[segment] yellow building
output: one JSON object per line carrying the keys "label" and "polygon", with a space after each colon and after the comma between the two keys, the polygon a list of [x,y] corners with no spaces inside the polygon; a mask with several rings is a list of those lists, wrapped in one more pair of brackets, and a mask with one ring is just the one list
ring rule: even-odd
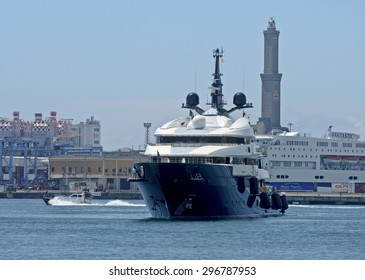
{"label": "yellow building", "polygon": [[140,155],[135,155],[127,156],[123,155],[115,156],[89,156],[70,155],[66,156],[53,156],[49,158],[49,179],[58,180],[61,186],[65,186],[71,189],[78,189],[82,188],[95,189],[106,191],[135,190],[134,184],[127,181],[127,179],[132,177],[133,162],[139,161],[141,157]]}

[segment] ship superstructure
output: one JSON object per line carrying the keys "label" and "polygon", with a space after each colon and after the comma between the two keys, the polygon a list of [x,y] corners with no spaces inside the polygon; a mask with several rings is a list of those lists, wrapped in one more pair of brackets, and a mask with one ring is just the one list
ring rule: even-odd
{"label": "ship superstructure", "polygon": [[351,192],[355,193],[365,192],[365,141],[359,141],[360,136],[354,133],[340,132],[332,131],[332,127],[330,127],[323,137],[311,137],[310,134],[301,134],[297,132],[284,132],[280,134],[271,136],[267,135],[257,136],[254,141],[260,146],[260,151],[265,155],[264,166],[269,172],[270,176],[270,183],[281,191],[307,191],[330,192]]}

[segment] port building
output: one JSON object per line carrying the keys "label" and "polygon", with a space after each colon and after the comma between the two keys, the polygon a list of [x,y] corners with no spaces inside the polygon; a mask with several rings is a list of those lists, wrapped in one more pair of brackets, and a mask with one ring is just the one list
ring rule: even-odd
{"label": "port building", "polygon": [[93,116],[84,122],[74,123],[72,119],[57,119],[57,112],[51,111],[49,116],[43,117],[43,113],[35,113],[33,120],[24,120],[20,118],[20,112],[15,111],[12,118],[0,117],[0,185],[8,184],[27,185],[31,182],[35,182],[39,185],[39,180],[44,181],[47,176],[47,172],[48,158],[52,156],[69,154],[72,155],[101,155],[103,150],[101,140],[101,126],[100,121],[96,120]]}
{"label": "port building", "polygon": [[135,189],[134,184],[130,184],[127,179],[134,177],[133,167],[133,163],[141,160],[143,156],[137,151],[126,148],[118,151],[106,153],[105,155],[99,156],[84,156],[76,155],[50,156],[49,161],[48,176],[60,186],[64,186],[70,189],[78,190],[82,188],[87,188],[91,190],[105,191],[110,192],[116,191],[131,190]]}

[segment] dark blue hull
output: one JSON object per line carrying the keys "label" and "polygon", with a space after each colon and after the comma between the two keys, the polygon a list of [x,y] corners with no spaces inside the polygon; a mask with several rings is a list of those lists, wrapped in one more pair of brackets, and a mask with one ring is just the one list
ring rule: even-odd
{"label": "dark blue hull", "polygon": [[[164,163],[139,163],[134,165],[137,171],[137,185],[151,214],[155,218],[180,219],[214,219],[225,218],[256,217],[269,213],[260,207],[259,197],[250,195],[249,189],[241,186],[232,174],[232,168],[226,165],[204,164]],[[274,211],[274,213],[279,213],[279,211]]]}

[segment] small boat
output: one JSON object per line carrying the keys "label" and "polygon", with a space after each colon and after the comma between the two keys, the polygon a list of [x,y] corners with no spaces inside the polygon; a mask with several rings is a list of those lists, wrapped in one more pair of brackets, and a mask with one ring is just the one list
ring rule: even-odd
{"label": "small boat", "polygon": [[89,204],[91,203],[92,195],[88,191],[84,191],[80,193],[75,193],[69,196],[70,201],[74,203],[81,204]]}
{"label": "small boat", "polygon": [[359,157],[347,156],[346,156],[342,158],[342,162],[345,164],[357,164],[359,161]]}
{"label": "small boat", "polygon": [[[62,196],[58,197],[65,201],[71,202],[77,204],[91,204],[92,194],[87,191],[83,191],[80,193],[74,193],[67,197],[68,196]],[[53,204],[49,202],[53,199],[57,197],[53,194],[48,194],[48,192],[46,192],[43,196],[43,198],[44,202],[48,205],[52,205]]]}
{"label": "small boat", "polygon": [[90,194],[93,196],[91,197],[96,198],[101,198],[102,195],[101,192],[94,192]]}
{"label": "small boat", "polygon": [[327,164],[338,164],[342,162],[342,158],[339,156],[325,156],[323,159],[324,163]]}

